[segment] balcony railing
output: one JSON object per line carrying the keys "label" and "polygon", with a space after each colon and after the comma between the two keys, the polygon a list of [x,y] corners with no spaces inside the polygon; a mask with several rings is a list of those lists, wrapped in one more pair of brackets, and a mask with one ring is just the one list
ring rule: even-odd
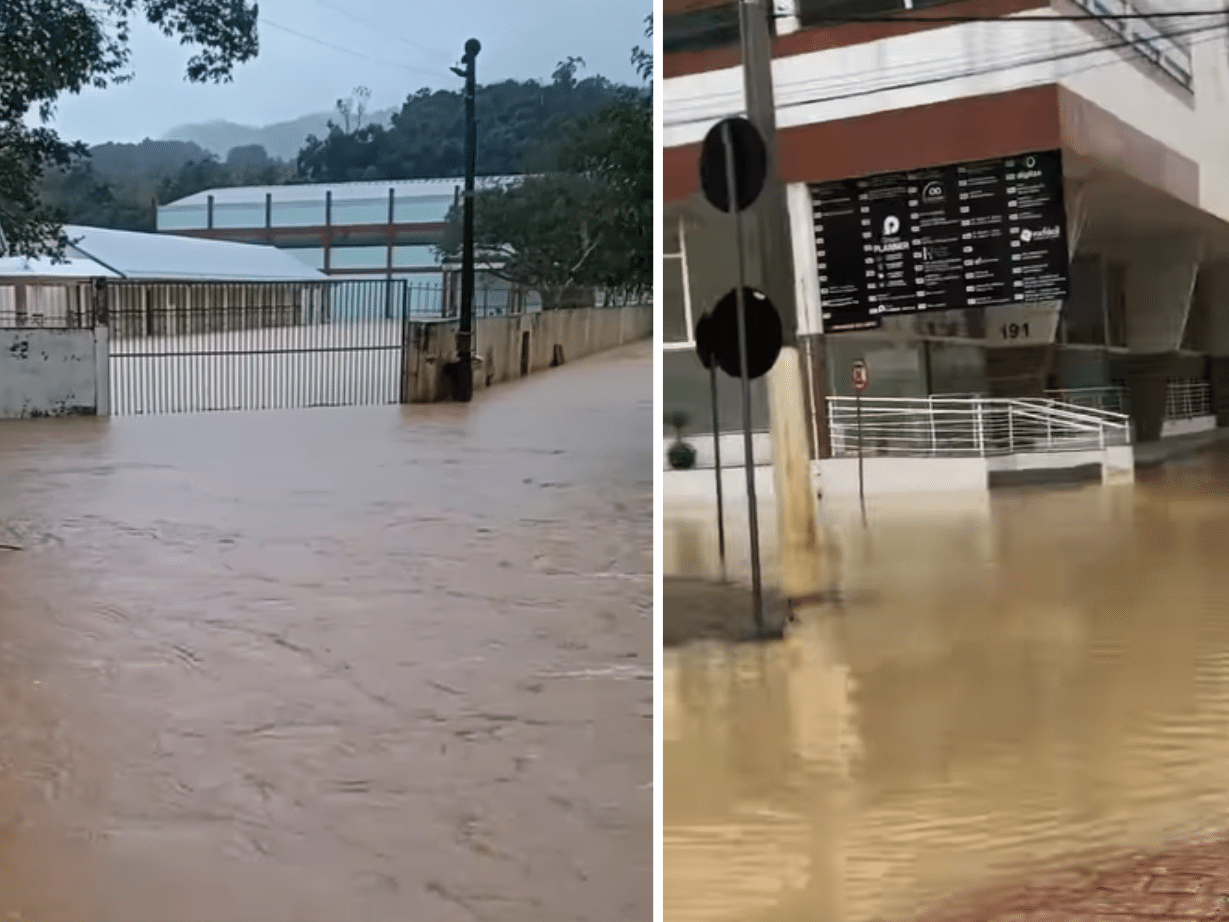
{"label": "balcony railing", "polygon": [[1166,398],[1165,420],[1184,420],[1213,415],[1210,386],[1208,382],[1195,380],[1169,381]]}

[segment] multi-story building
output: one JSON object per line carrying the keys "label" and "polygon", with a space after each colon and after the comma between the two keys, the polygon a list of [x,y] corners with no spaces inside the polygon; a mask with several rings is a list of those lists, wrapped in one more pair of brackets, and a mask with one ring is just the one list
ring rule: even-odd
{"label": "multi-story building", "polygon": [[[817,398],[853,393],[848,368],[859,358],[871,368],[868,396],[905,397],[952,393],[1015,397],[1117,388],[1126,396],[1139,441],[1157,438],[1173,390],[1204,395],[1223,423],[1229,422],[1229,31],[1222,3],[1108,0],[775,0],[772,26],[779,171],[787,186],[799,321]],[[698,155],[705,133],[721,118],[744,113],[736,5],[718,0],[665,0],[663,30],[664,130],[666,404],[691,411],[701,428],[707,416],[707,378],[691,348],[695,321],[734,285],[731,229],[699,194]],[[892,282],[882,273],[851,299],[834,281],[860,253],[856,225],[825,227],[834,189],[868,189],[898,180],[916,209],[919,190],[936,177],[962,184],[988,160],[1003,186],[998,221],[1012,246],[1053,234],[1066,243],[1071,266],[1064,296],[1012,296],[1010,287],[982,298],[967,259],[940,310],[920,309],[917,284],[905,311],[884,308]],[[1016,181],[1032,174],[1029,158],[1059,164],[1060,228],[1015,229]],[[841,312],[861,298],[861,324]],[[950,217],[960,237],[965,198]],[[922,276],[915,235],[912,270]],[[901,219],[925,224],[915,211]]]}

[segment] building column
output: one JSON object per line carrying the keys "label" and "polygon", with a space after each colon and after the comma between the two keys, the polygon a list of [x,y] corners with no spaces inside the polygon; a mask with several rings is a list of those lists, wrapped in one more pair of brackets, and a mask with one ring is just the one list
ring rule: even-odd
{"label": "building column", "polygon": [[1149,442],[1159,439],[1163,424],[1168,385],[1184,334],[1199,263],[1198,247],[1193,241],[1178,241],[1157,252],[1133,257],[1127,262],[1124,278],[1124,309],[1127,343],[1130,354],[1127,366],[1127,383],[1136,442]]}
{"label": "building column", "polygon": [[1229,263],[1206,263],[1200,267],[1198,293],[1205,320],[1211,382],[1211,399],[1218,426],[1229,426]]}

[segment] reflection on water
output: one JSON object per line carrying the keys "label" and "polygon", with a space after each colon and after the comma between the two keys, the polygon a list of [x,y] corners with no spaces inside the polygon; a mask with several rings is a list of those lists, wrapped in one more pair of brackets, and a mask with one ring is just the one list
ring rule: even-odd
{"label": "reflection on water", "polygon": [[669,922],[708,920],[905,919],[946,896],[1078,859],[1146,848],[1190,832],[1229,827],[1229,467],[1229,456],[1212,455],[1195,465],[1148,474],[1132,487],[996,493],[984,514],[942,519],[873,517],[870,535],[839,525],[841,582],[860,593],[844,612],[810,611],[784,644],[737,647],[700,643],[667,653],[665,683],[665,911]]}

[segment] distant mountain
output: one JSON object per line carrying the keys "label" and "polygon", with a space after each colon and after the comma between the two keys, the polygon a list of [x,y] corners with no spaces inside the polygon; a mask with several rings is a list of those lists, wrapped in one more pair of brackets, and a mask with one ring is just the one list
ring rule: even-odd
{"label": "distant mountain", "polygon": [[[270,156],[293,162],[305,144],[308,136],[313,134],[322,138],[328,135],[328,120],[339,121],[340,117],[335,111],[318,113],[258,128],[225,121],[181,125],[166,133],[165,139],[192,142],[222,158],[234,147],[258,144],[264,147]],[[387,126],[396,108],[372,112],[365,121]]]}

